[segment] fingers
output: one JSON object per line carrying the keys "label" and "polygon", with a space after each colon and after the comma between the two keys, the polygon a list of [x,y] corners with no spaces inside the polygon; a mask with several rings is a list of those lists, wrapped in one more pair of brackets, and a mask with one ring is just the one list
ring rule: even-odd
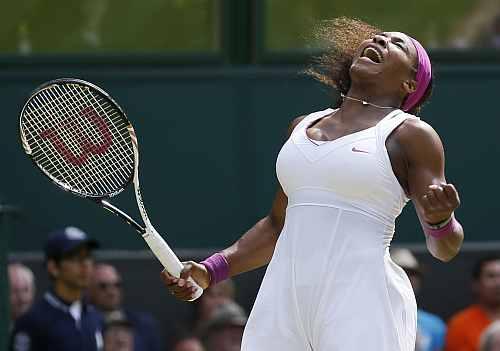
{"label": "fingers", "polygon": [[447,197],[451,203],[455,205],[457,208],[460,204],[460,200],[458,192],[454,186],[453,184],[443,184],[442,187],[443,185],[444,192]]}
{"label": "fingers", "polygon": [[191,299],[193,294],[196,292],[196,287],[194,287],[192,283],[187,280],[191,275],[192,264],[190,262],[186,262],[182,271],[180,278],[175,277],[165,270],[161,271],[161,278],[165,284],[172,295],[181,300],[185,300],[186,301]]}
{"label": "fingers", "polygon": [[190,262],[186,262],[182,271],[181,270],[180,278],[184,279],[188,279],[191,275],[191,271],[193,267],[193,265],[191,261]]}
{"label": "fingers", "polygon": [[422,196],[423,203],[430,209],[435,210],[443,210],[456,209],[460,203],[458,193],[455,188],[452,184],[446,184],[444,183],[440,185],[433,184],[428,187],[428,191]]}
{"label": "fingers", "polygon": [[177,279],[176,284],[172,285],[169,289],[172,295],[179,299],[186,301],[191,299],[196,290],[196,289],[192,284],[192,283],[186,280],[181,279]]}
{"label": "fingers", "polygon": [[447,219],[460,204],[458,193],[452,184],[440,183],[442,184],[435,184],[429,185],[427,191],[421,196],[420,203],[423,210],[424,219],[429,223],[436,223]]}
{"label": "fingers", "polygon": [[427,193],[429,201],[432,206],[437,209],[448,209],[453,207],[453,205],[446,194],[442,185],[431,185],[430,184],[428,193]]}
{"label": "fingers", "polygon": [[167,286],[174,284],[174,281],[175,277],[170,274],[165,268],[161,273],[161,278]]}

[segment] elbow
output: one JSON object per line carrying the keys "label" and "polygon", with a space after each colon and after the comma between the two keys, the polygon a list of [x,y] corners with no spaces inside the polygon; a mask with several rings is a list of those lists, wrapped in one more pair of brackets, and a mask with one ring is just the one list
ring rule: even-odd
{"label": "elbow", "polygon": [[273,216],[269,215],[266,218],[268,224],[271,232],[276,241],[284,227],[284,218],[277,218]]}
{"label": "elbow", "polygon": [[458,253],[460,248],[459,247],[455,248],[445,247],[440,247],[436,245],[428,245],[428,249],[432,256],[437,259],[443,262],[448,262],[452,260]]}
{"label": "elbow", "polygon": [[434,257],[439,260],[446,263],[447,262],[449,262],[458,254],[459,250],[454,251],[456,252],[443,252],[433,253],[431,252]]}
{"label": "elbow", "polygon": [[463,235],[462,237],[454,238],[454,240],[438,239],[433,239],[429,240],[427,244],[429,252],[437,259],[443,262],[447,262],[451,261],[455,257],[456,257],[460,250],[463,239]]}

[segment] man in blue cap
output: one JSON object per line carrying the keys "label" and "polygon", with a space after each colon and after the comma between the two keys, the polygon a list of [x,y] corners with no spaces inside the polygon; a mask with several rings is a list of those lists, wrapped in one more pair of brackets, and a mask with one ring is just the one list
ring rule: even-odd
{"label": "man in blue cap", "polygon": [[16,322],[11,339],[10,350],[15,351],[98,351],[102,350],[103,343],[101,331],[102,327],[102,317],[93,306],[87,304],[83,298],[84,292],[90,281],[93,265],[92,250],[98,247],[97,241],[88,238],[84,232],[74,227],[67,227],[53,233],[49,238],[45,247],[46,265],[51,283],[51,287],[37,303],[24,315]]}

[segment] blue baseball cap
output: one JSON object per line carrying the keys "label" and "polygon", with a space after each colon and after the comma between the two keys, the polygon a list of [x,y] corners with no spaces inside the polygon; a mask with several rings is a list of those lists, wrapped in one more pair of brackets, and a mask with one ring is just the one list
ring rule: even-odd
{"label": "blue baseball cap", "polygon": [[57,230],[50,234],[45,246],[45,252],[46,258],[60,258],[79,247],[85,246],[91,249],[99,248],[99,244],[96,240],[88,238],[87,234],[80,229],[72,226],[69,226],[64,228]]}

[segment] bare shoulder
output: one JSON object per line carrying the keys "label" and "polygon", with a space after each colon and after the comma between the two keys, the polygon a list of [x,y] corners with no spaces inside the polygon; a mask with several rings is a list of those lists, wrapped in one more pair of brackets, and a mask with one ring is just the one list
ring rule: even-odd
{"label": "bare shoulder", "polygon": [[416,118],[407,118],[401,125],[398,129],[398,134],[406,136],[426,137],[438,136],[437,133],[431,125],[420,119]]}
{"label": "bare shoulder", "polygon": [[438,134],[432,126],[422,120],[414,118],[409,118],[402,123],[395,131],[394,135],[401,146],[408,151],[415,151],[420,150],[421,152],[430,151],[442,151],[443,148],[441,140]]}
{"label": "bare shoulder", "polygon": [[306,116],[307,115],[304,115],[297,117],[293,119],[290,123],[288,127],[288,131],[287,135],[290,136],[292,132],[295,128]]}

